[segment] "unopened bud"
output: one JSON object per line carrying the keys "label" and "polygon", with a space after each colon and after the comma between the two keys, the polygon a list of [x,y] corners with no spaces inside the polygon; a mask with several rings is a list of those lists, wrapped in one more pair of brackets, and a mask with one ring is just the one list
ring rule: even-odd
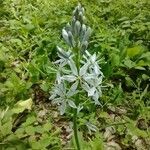
{"label": "unopened bud", "polygon": [[77,18],[73,17],[71,24],[73,35],[75,31],[75,25],[76,19]]}
{"label": "unopened bud", "polygon": [[79,17],[78,17],[82,25],[83,21],[83,14],[80,10],[79,15]]}
{"label": "unopened bud", "polygon": [[69,39],[68,38],[68,34],[66,30],[64,28],[62,31],[62,35],[65,40]]}
{"label": "unopened bud", "polygon": [[68,22],[65,28],[66,30],[67,31],[71,31],[71,26]]}
{"label": "unopened bud", "polygon": [[83,53],[84,53],[88,46],[88,42],[86,41],[84,41],[81,47],[82,54]]}
{"label": "unopened bud", "polygon": [[67,54],[63,49],[57,46],[57,50],[59,57],[63,57],[63,58],[67,59],[71,56],[67,55]]}
{"label": "unopened bud", "polygon": [[88,41],[88,40],[90,36],[92,31],[90,27],[88,27],[86,32],[83,38],[83,41]]}
{"label": "unopened bud", "polygon": [[79,21],[77,20],[75,24],[75,35],[79,35],[81,27],[81,25]]}
{"label": "unopened bud", "polygon": [[86,32],[86,25],[84,24],[82,24],[80,36],[80,41],[82,42],[84,36]]}
{"label": "unopened bud", "polygon": [[69,31],[68,34],[68,38],[71,46],[74,47],[75,43],[73,36],[71,31]]}
{"label": "unopened bud", "polygon": [[82,32],[86,33],[84,32],[86,32],[86,25],[84,24],[82,24]]}
{"label": "unopened bud", "polygon": [[77,6],[73,12],[73,16],[77,17],[78,15],[78,8]]}
{"label": "unopened bud", "polygon": [[79,12],[82,8],[81,4],[79,3],[77,7],[77,8]]}
{"label": "unopened bud", "polygon": [[86,18],[87,17],[83,16],[82,19],[84,23],[86,22]]}
{"label": "unopened bud", "polygon": [[62,35],[67,44],[70,46],[70,44],[68,34],[66,30],[64,28],[62,31]]}
{"label": "unopened bud", "polygon": [[81,12],[82,10],[83,15],[85,11],[85,10],[82,6]]}

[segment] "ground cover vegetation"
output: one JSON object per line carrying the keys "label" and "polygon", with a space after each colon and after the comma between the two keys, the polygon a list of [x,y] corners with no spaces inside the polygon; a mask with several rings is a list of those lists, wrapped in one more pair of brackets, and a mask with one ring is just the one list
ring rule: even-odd
{"label": "ground cover vegetation", "polygon": [[[127,1],[121,0],[82,0],[81,3],[84,8],[84,14],[86,18],[84,21],[86,28],[92,31],[88,39],[80,41],[81,53],[70,55],[69,47],[73,47],[73,52],[78,51],[75,43],[83,38],[78,38],[72,43],[67,42],[66,33],[77,37],[80,24],[84,30],[82,19],[77,19],[81,24],[77,23],[77,31],[67,30],[68,22],[71,23],[73,15],[73,11],[79,2],[75,0],[70,1],[66,0],[4,0],[0,0],[0,150],[23,150],[32,149],[53,150],[70,149],[93,150],[125,150],[129,149],[142,150],[148,150],[150,146],[150,60],[150,17],[149,12],[150,0],[131,0]],[[90,72],[87,68],[92,58],[97,67],[97,71],[98,83],[93,85],[86,77],[86,81],[91,88],[90,90],[81,84],[82,79],[77,76],[78,72],[80,77],[87,73],[88,75],[96,72]],[[54,94],[55,89],[62,81],[66,83],[60,87],[72,98],[64,99],[60,95]],[[64,69],[60,63],[66,59],[66,55],[70,57],[71,61],[66,61],[65,68],[66,70],[60,73],[59,66]],[[97,85],[100,86],[97,97]],[[59,95],[61,98],[56,102]],[[83,60],[77,61],[83,57]],[[69,94],[68,89],[71,89]],[[80,101],[75,101],[80,98]]]}

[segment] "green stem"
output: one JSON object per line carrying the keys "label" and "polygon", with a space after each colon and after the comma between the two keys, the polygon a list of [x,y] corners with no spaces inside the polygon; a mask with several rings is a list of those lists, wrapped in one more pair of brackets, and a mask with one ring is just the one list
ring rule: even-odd
{"label": "green stem", "polygon": [[[75,141],[77,149],[78,150],[80,150],[80,145],[78,137],[78,133],[77,120],[77,109],[74,110],[73,122],[73,126]],[[77,46],[75,49],[74,47],[75,56],[75,60],[78,72],[79,74],[80,64],[80,50]],[[76,96],[76,101],[75,103],[78,107],[80,97],[79,92]],[[78,86],[78,90],[80,88],[79,84]]]}
{"label": "green stem", "polygon": [[77,150],[80,150],[80,146],[78,137],[78,133],[77,122],[77,109],[74,110],[73,123],[74,135],[76,144]]}

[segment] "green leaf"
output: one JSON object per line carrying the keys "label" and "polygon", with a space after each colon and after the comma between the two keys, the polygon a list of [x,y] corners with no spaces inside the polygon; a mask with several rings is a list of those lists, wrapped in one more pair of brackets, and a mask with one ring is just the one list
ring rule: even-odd
{"label": "green leaf", "polygon": [[143,67],[138,66],[136,67],[135,68],[135,69],[140,70],[147,70]]}
{"label": "green leaf", "polygon": [[40,133],[42,134],[44,131],[42,127],[43,126],[35,126],[34,129],[35,127],[35,132]]}
{"label": "green leaf", "polygon": [[136,127],[136,122],[127,117],[124,117],[124,119],[128,122],[127,127],[129,134],[135,135],[139,137],[147,138],[148,136],[148,132],[143,130],[140,130],[140,129]]}
{"label": "green leaf", "polygon": [[50,86],[48,83],[43,81],[41,85],[40,86],[43,91],[47,92],[49,90]]}
{"label": "green leaf", "polygon": [[129,59],[127,57],[124,61],[124,65],[130,69],[134,67],[135,67],[135,63]]}
{"label": "green leaf", "polygon": [[146,138],[148,137],[148,133],[147,135],[146,131],[141,130],[134,126],[133,124],[129,123],[127,126],[127,127],[131,134],[141,137]]}
{"label": "green leaf", "polygon": [[134,46],[136,47],[128,48],[127,51],[127,56],[132,57],[133,57],[143,52],[143,47],[139,46]]}
{"label": "green leaf", "polygon": [[26,126],[27,126],[34,123],[36,121],[36,117],[34,116],[29,116],[26,121],[26,122],[21,125]]}
{"label": "green leaf", "polygon": [[11,129],[12,131],[12,120],[11,120],[2,125],[0,125],[0,135],[5,136],[12,133]]}
{"label": "green leaf", "polygon": [[52,126],[53,125],[49,122],[47,122],[47,123],[43,125],[43,130],[48,132],[49,131],[51,130]]}
{"label": "green leaf", "polygon": [[50,146],[51,140],[52,140],[50,136],[46,138],[44,138],[39,141],[42,148],[46,148],[49,144]]}
{"label": "green leaf", "polygon": [[150,52],[145,52],[147,53],[143,53],[140,58],[140,59],[147,58],[149,61],[150,59]]}
{"label": "green leaf", "polygon": [[18,102],[17,103],[12,110],[12,112],[17,114],[22,112],[27,109],[30,110],[31,110],[32,104],[32,100],[30,97],[30,99],[23,101],[22,100]]}
{"label": "green leaf", "polygon": [[104,150],[104,145],[103,141],[102,136],[100,133],[96,133],[95,138],[93,139],[89,142],[92,150]]}
{"label": "green leaf", "polygon": [[112,53],[111,56],[111,65],[114,66],[118,66],[120,62],[120,56],[116,54]]}
{"label": "green leaf", "polygon": [[32,126],[28,126],[25,128],[25,132],[29,135],[34,135],[35,131],[35,128]]}
{"label": "green leaf", "polygon": [[18,138],[22,138],[22,137],[26,136],[25,133],[25,129],[23,128],[18,128],[15,133],[15,134]]}
{"label": "green leaf", "polygon": [[33,148],[31,149],[38,150],[43,148],[40,142],[38,140],[37,142],[33,141],[31,142],[30,140],[30,146]]}
{"label": "green leaf", "polygon": [[140,100],[142,100],[145,95],[147,94],[149,85],[147,85],[143,92],[142,92],[140,96]]}
{"label": "green leaf", "polygon": [[131,78],[127,76],[126,78],[125,76],[126,84],[129,88],[130,87],[136,87],[136,86],[132,79]]}

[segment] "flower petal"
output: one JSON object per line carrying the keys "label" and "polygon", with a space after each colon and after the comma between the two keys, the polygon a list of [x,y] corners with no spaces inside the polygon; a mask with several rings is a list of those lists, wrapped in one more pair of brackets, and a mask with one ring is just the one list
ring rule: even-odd
{"label": "flower petal", "polygon": [[69,62],[69,64],[73,74],[77,76],[78,74],[77,68],[74,61],[71,59]]}
{"label": "flower petal", "polygon": [[77,80],[71,87],[67,93],[67,97],[70,97],[76,94],[77,94],[78,90],[77,92],[77,87],[79,82]]}
{"label": "flower petal", "polygon": [[77,78],[73,75],[66,75],[62,76],[62,79],[70,82],[74,82],[76,79]]}

